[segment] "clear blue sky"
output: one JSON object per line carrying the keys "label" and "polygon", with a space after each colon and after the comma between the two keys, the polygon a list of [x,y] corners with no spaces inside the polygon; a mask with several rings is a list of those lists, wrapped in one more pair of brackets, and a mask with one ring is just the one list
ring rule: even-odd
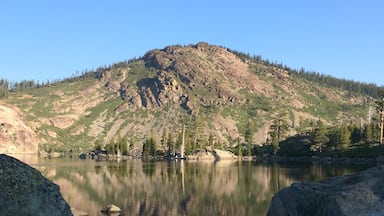
{"label": "clear blue sky", "polygon": [[0,78],[18,81],[25,79],[43,80],[69,77],[76,72],[144,55],[149,50],[175,44],[192,44],[202,41],[252,54],[258,54],[272,61],[281,62],[293,68],[304,68],[337,77],[384,85],[384,1],[380,0],[313,0],[271,0],[203,1],[199,0],[189,1],[164,0],[160,1],[72,0],[57,1],[53,0],[0,0]]}

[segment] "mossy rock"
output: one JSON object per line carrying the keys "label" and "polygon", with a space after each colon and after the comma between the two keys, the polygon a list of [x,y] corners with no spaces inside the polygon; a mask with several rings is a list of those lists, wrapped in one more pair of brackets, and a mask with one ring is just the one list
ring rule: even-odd
{"label": "mossy rock", "polygon": [[12,157],[0,153],[0,215],[72,215],[71,211],[69,206],[61,195],[59,186],[42,176],[40,172],[26,164]]}

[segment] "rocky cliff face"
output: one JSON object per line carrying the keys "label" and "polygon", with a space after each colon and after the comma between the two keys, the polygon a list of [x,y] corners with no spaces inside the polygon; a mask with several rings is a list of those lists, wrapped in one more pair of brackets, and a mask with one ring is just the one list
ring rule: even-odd
{"label": "rocky cliff face", "polygon": [[168,46],[163,49],[151,50],[138,60],[144,62],[141,66],[146,68],[149,76],[139,78],[133,83],[129,82],[130,77],[136,75],[140,69],[137,65],[133,64],[126,70],[109,71],[104,73],[101,80],[108,89],[119,94],[129,103],[134,105],[138,108],[145,108],[150,109],[163,107],[171,103],[184,104],[187,109],[192,112],[198,112],[197,109],[201,104],[205,106],[233,104],[242,104],[246,102],[246,98],[238,92],[243,89],[252,93],[268,95],[275,95],[272,85],[258,78],[256,74],[249,73],[249,65],[242,61],[235,55],[222,47],[210,45],[202,42],[195,45],[185,46]]}
{"label": "rocky cliff face", "polygon": [[322,182],[313,182],[295,183],[279,192],[274,196],[270,205],[268,216],[283,216],[294,215],[301,216],[311,215],[315,216],[326,215],[350,216],[355,215],[384,215],[384,166],[379,166],[361,173],[340,177],[335,177]]}
{"label": "rocky cliff face", "polygon": [[9,106],[1,105],[0,103],[0,152],[5,153],[20,154],[18,153],[36,154],[38,147],[38,138],[36,134],[32,128],[28,124],[24,117],[24,116],[18,108]]}
{"label": "rocky cliff face", "polygon": [[[142,59],[147,67],[159,71],[154,78],[140,80],[138,84],[143,106],[147,106],[152,107],[166,104],[168,102],[186,103],[189,98],[191,102],[186,104],[189,109],[194,110],[201,104],[206,106],[245,103],[245,97],[237,92],[242,89],[255,93],[272,94],[272,85],[259,79],[255,74],[249,73],[247,64],[241,61],[237,56],[218,46],[213,46],[206,43],[197,43],[199,44],[188,46],[170,46],[160,50],[154,50],[147,53]],[[192,97],[196,99],[191,101]]]}
{"label": "rocky cliff face", "polygon": [[0,154],[0,203],[0,215],[42,215],[63,216],[72,215],[71,211],[69,206],[63,198],[61,194],[58,186],[44,177],[35,169],[23,163],[18,160],[6,155]]}

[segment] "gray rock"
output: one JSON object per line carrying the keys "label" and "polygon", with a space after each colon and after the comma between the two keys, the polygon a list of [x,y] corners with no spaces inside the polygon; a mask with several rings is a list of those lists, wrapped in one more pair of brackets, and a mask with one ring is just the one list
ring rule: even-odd
{"label": "gray rock", "polygon": [[79,159],[85,160],[87,158],[87,154],[83,153],[80,153],[79,155]]}
{"label": "gray rock", "polygon": [[376,160],[377,164],[378,165],[384,165],[384,156],[380,156],[379,157],[378,156]]}
{"label": "gray rock", "polygon": [[113,204],[110,204],[108,205],[101,210],[101,212],[109,214],[114,213],[120,213],[121,211],[121,209],[117,206]]}
{"label": "gray rock", "polygon": [[59,186],[42,176],[40,172],[26,164],[12,157],[0,153],[0,215],[39,215],[61,216],[72,215],[70,207],[63,198],[60,192]]}
{"label": "gray rock", "polygon": [[384,166],[379,166],[360,173],[339,177],[334,177],[322,182],[311,182],[295,183],[277,193],[272,199],[267,216],[271,216],[298,215],[296,216],[307,215],[317,216],[324,215],[336,215],[340,216],[347,215],[384,215]]}

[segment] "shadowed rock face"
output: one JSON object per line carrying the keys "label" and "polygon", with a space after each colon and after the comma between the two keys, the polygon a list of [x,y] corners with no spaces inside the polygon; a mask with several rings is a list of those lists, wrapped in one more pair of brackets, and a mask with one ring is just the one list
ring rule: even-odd
{"label": "shadowed rock face", "polygon": [[6,155],[0,154],[0,215],[66,215],[72,215],[69,205],[66,202],[61,195],[59,187],[55,184],[41,175],[38,171],[24,163],[16,159]]}
{"label": "shadowed rock face", "polygon": [[289,187],[282,190],[276,194],[273,198],[268,212],[268,216],[303,215],[337,215],[341,216],[346,215],[384,215],[384,166],[378,166],[361,173],[339,177],[335,177],[319,183],[313,182],[294,183]]}

